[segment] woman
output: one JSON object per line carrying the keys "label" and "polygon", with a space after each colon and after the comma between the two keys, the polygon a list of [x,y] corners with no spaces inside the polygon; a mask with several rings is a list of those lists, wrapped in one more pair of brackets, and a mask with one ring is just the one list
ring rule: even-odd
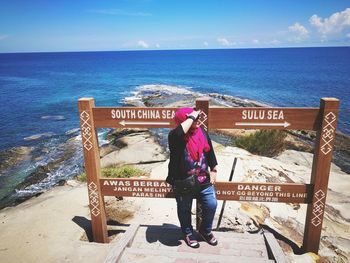
{"label": "woman", "polygon": [[[192,203],[194,196],[186,194],[179,194],[176,190],[176,182],[183,180],[193,175],[200,185],[200,192],[195,196],[199,201],[202,208],[202,222],[199,231],[200,236],[211,245],[217,245],[218,242],[212,233],[212,226],[217,204],[216,194],[214,186],[216,179],[217,172],[216,170],[217,162],[211,141],[208,135],[197,123],[200,112],[191,108],[182,108],[177,111],[174,117],[177,127],[170,131],[168,138],[170,152],[169,173],[166,181],[172,185],[177,203],[177,212],[184,238],[187,245],[193,248],[198,248],[199,244],[193,232],[191,220],[191,215]],[[210,172],[207,171],[209,166]]]}

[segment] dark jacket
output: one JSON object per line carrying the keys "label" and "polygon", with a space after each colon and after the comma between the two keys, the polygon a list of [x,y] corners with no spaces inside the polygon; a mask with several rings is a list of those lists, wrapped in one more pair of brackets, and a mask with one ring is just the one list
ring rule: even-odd
{"label": "dark jacket", "polygon": [[[179,180],[184,179],[188,177],[187,172],[185,168],[185,159],[184,155],[186,144],[185,138],[185,134],[181,125],[179,125],[174,129],[169,132],[168,139],[170,154],[170,161],[168,167],[168,175],[166,180],[169,184],[173,185],[174,180]],[[202,129],[203,133],[206,137],[210,147],[210,151],[204,153],[208,163],[208,165],[212,170],[217,164],[217,160],[213,148],[212,143],[209,137],[207,132]]]}

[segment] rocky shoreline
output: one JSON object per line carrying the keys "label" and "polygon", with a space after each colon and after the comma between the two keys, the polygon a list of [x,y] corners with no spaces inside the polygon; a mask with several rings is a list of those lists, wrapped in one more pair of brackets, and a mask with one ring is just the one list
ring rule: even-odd
{"label": "rocky shoreline", "polygon": [[34,196],[37,196],[54,186],[63,184],[80,170],[82,170],[82,157],[81,142],[76,140],[76,132],[66,137],[69,137],[53,147],[49,144],[40,144],[28,147],[16,147],[0,152],[0,183],[1,187],[0,192],[0,209],[10,206],[14,206]]}
{"label": "rocky shoreline", "polygon": [[[294,182],[307,183],[311,173],[312,153],[308,151],[296,151],[302,147],[308,150],[309,144],[301,140],[296,140],[297,135],[291,136],[293,146],[274,158],[269,158],[250,154],[245,150],[213,142],[219,163],[219,181],[226,181],[232,165],[233,157],[237,157],[238,161],[234,176],[234,181],[264,182]],[[266,226],[287,238],[297,246],[301,246],[306,210],[306,205],[269,203],[227,202],[223,219],[219,231],[251,232],[258,231],[260,227]],[[160,179],[165,179],[167,172],[167,153],[165,144],[159,144],[160,139],[151,132],[143,129],[128,129],[124,130],[111,131],[107,139],[111,142],[100,148],[101,161],[102,167],[130,164],[134,165],[149,172],[151,178]],[[338,166],[332,165],[325,217],[320,252],[323,262],[346,262],[350,257],[350,251],[347,245],[350,241],[349,231],[350,227],[350,207],[348,189],[349,185],[348,174],[342,172]],[[177,224],[175,205],[174,200],[164,199],[156,202],[152,199],[123,199],[107,198],[106,207],[108,219],[117,222],[126,224],[133,222],[171,223]],[[86,215],[88,215],[86,186],[73,186],[70,182],[68,186],[57,187],[16,207],[4,209],[0,213],[7,231],[13,231],[12,224],[25,225],[20,218],[15,216],[17,211],[25,209],[35,218],[39,212],[48,217],[59,207],[58,202],[63,206],[67,202],[64,191],[77,191],[74,195],[75,201],[77,196],[86,200],[80,206],[84,207]],[[299,262],[293,252],[293,248],[283,241],[279,241],[284,250],[289,256],[291,262]],[[186,102],[180,102],[172,98],[169,104],[175,106],[192,106],[196,97],[186,97]],[[30,149],[21,149],[12,153],[15,157],[17,153],[21,160],[27,160],[27,155],[31,153]],[[66,258],[76,259],[78,253],[82,257],[82,251],[74,245],[77,250],[69,254],[65,254]],[[156,96],[156,100],[161,101],[162,106],[168,106],[168,100],[163,96]],[[230,131],[225,136],[234,137],[244,132]],[[22,249],[31,257],[32,249],[24,245]],[[5,255],[13,256],[14,250],[7,244],[8,250]],[[150,93],[146,103],[156,105]],[[38,168],[43,173],[56,164],[52,163],[50,167]],[[66,239],[60,238],[64,247],[67,243]],[[37,237],[33,233],[33,244]],[[219,220],[217,212],[215,223]],[[50,240],[55,243],[53,235]],[[63,221],[71,221],[71,217]],[[71,213],[76,216],[76,211]],[[52,204],[56,208],[50,208]],[[56,193],[62,191],[61,195]],[[16,247],[15,243],[11,246]]]}
{"label": "rocky shoreline", "polygon": [[[21,175],[19,183],[12,185],[13,189],[2,190],[0,197],[0,209],[4,207],[16,205],[24,201],[32,196],[36,196],[46,190],[45,189],[31,193],[25,190],[30,186],[39,184],[44,180],[48,180],[49,175],[55,173],[63,167],[66,161],[79,151],[81,155],[80,142],[75,139],[78,131],[75,130],[72,137],[65,142],[61,144],[62,154],[51,159],[44,163],[40,163],[25,176]],[[184,106],[193,107],[197,98],[204,95],[186,90],[180,90],[177,94],[162,86],[157,89],[149,90],[147,89],[138,91],[137,95],[131,99],[125,99],[124,103],[129,106],[168,107],[180,107]],[[16,147],[0,152],[0,183],[4,186],[8,181],[13,179],[9,178],[14,170],[18,170],[30,162],[36,161],[41,158],[36,152],[35,147]],[[338,132],[336,136],[335,147],[333,158],[333,162],[345,172],[350,174],[350,136]],[[315,132],[295,131],[288,131],[285,145],[287,150],[295,150],[313,153]],[[224,107],[262,107],[268,105],[258,102],[226,95],[214,93],[207,94],[210,101],[210,105]],[[212,130],[211,133],[216,135],[219,141],[229,141],[239,136],[255,131],[249,130]],[[101,148],[101,157],[123,146],[122,141],[117,138],[128,134],[120,132],[114,139],[112,130],[106,139],[112,142]],[[162,147],[166,148],[167,139],[165,134],[162,138],[157,134],[160,130],[150,131],[160,143]],[[59,185],[69,178],[57,178],[52,185]],[[77,164],[76,171],[82,171],[82,164]],[[22,191],[26,193],[18,196],[17,191]],[[41,148],[40,153],[44,155],[46,150]],[[81,156],[75,160],[83,160]]]}

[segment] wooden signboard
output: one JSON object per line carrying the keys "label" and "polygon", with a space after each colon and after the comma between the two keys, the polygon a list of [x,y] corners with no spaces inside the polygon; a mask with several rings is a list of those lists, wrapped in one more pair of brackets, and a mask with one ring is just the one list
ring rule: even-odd
{"label": "wooden signboard", "polygon": [[[288,184],[266,183],[249,183],[243,182],[239,183],[229,182],[216,182],[215,187],[218,200],[250,201],[265,202],[301,203],[308,203],[311,199],[312,188],[311,185],[303,184]],[[114,179],[100,178],[101,192],[103,196],[122,196],[135,197],[158,198],[174,198],[171,186],[163,180],[139,179]]]}
{"label": "wooden signboard", "polygon": [[302,130],[318,130],[320,118],[318,118],[319,112],[319,108],[273,108],[251,107],[249,108],[210,108],[209,113],[210,117],[209,121],[209,125],[211,128],[232,129],[279,129]]}
{"label": "wooden signboard", "polygon": [[[310,184],[288,184],[239,182],[216,182],[217,199],[256,202],[271,202],[304,203],[308,205],[302,249],[306,252],[318,252],[321,234],[332,155],[336,132],[336,126],[339,108],[339,100],[331,98],[321,99],[320,108],[265,108],[261,107],[215,108],[209,108],[209,99],[197,99],[196,108],[202,110],[198,123],[204,130],[214,129],[275,129],[312,130],[317,132],[311,178]],[[96,128],[171,128],[176,127],[173,118],[177,108],[117,107],[104,108],[95,106],[92,98],[79,99],[78,104],[86,174],[93,235],[95,241],[104,243],[108,242],[105,211],[103,198],[105,195],[120,196],[159,198],[173,197],[172,188],[164,180],[128,179],[109,179],[100,177],[100,165],[98,143]],[[197,227],[201,217],[197,216]]]}
{"label": "wooden signboard", "polygon": [[93,108],[93,114],[96,128],[153,128],[166,127],[168,128],[175,127],[175,123],[173,119],[177,108],[144,108],[128,107],[104,108]]}

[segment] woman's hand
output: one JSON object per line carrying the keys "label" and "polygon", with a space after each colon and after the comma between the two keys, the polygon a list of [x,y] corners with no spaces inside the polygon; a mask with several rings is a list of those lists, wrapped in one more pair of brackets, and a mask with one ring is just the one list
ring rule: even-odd
{"label": "woman's hand", "polygon": [[213,185],[216,183],[217,171],[216,170],[214,171],[210,171],[210,183]]}
{"label": "woman's hand", "polygon": [[189,114],[188,115],[188,116],[192,116],[196,119],[197,119],[201,111],[199,109],[198,111],[194,111]]}
{"label": "woman's hand", "polygon": [[189,131],[191,127],[195,122],[195,119],[196,121],[201,111],[199,109],[198,111],[194,111],[189,114],[187,114],[187,116],[191,116],[193,118],[187,118],[183,123],[182,121],[181,125],[185,134]]}

